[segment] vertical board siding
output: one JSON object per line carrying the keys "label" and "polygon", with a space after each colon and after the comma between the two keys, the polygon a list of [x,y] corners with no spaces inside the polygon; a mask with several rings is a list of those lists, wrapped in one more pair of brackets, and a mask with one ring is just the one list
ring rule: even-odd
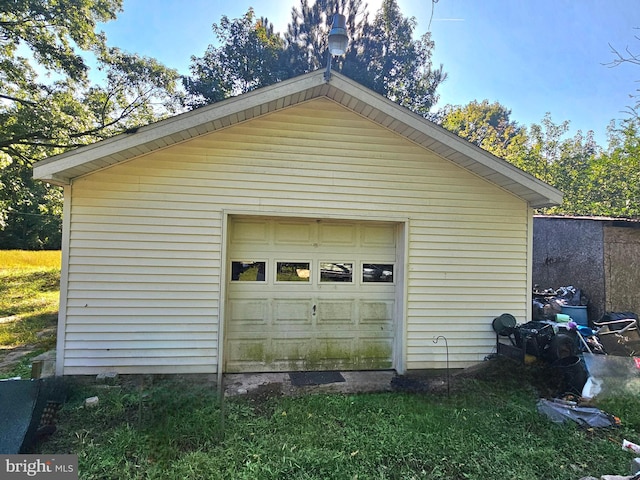
{"label": "vertical board siding", "polygon": [[223,210],[257,214],[364,219],[370,217],[408,220],[406,335],[406,367],[411,368],[443,367],[446,360],[443,347],[432,342],[435,335],[448,337],[452,366],[465,366],[480,360],[493,351],[495,340],[490,320],[506,311],[522,319],[526,311],[528,210],[526,202],[327,99],[317,99],[166,148],[76,180],[73,184],[69,247],[68,304],[66,308],[64,374],[90,374],[112,369],[125,373],[216,373],[221,285]]}

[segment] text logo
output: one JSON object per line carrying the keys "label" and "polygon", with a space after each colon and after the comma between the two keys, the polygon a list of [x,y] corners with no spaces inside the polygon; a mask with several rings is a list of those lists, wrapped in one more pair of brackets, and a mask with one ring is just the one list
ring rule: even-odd
{"label": "text logo", "polygon": [[78,480],[78,455],[0,455],[0,478],[8,480],[29,479],[68,480]]}

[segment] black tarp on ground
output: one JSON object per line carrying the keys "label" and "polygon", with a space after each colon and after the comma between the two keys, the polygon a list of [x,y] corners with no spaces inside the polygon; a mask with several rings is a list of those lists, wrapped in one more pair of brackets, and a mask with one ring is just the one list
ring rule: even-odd
{"label": "black tarp on ground", "polygon": [[49,379],[29,380],[14,380],[0,381],[0,454],[11,454],[26,453],[31,447],[36,438],[38,431],[42,426],[43,412],[53,406],[59,406],[64,402],[65,392],[64,385],[61,380],[54,378]]}

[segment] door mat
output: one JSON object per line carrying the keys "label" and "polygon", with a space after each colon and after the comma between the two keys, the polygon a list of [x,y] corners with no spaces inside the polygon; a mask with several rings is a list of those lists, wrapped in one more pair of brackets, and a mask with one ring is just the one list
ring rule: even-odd
{"label": "door mat", "polygon": [[289,375],[292,385],[297,387],[304,386],[317,385],[341,382],[345,382],[345,380],[339,371],[318,371],[316,372],[291,372]]}

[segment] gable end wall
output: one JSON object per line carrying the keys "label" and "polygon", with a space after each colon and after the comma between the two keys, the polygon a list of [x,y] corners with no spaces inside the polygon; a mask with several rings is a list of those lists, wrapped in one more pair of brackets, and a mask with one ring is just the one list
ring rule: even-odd
{"label": "gable end wall", "polygon": [[525,321],[528,299],[529,209],[524,201],[329,100],[318,99],[176,145],[73,181],[69,212],[67,302],[61,316],[64,349],[63,374],[93,374],[113,370],[123,373],[213,373],[217,372],[223,259],[223,212],[234,211],[256,214],[349,219],[385,218],[407,223],[407,252],[404,356],[407,369],[445,367],[445,348],[432,340],[442,334],[448,339],[451,367],[463,367],[482,360],[496,346],[491,320],[506,311]]}

